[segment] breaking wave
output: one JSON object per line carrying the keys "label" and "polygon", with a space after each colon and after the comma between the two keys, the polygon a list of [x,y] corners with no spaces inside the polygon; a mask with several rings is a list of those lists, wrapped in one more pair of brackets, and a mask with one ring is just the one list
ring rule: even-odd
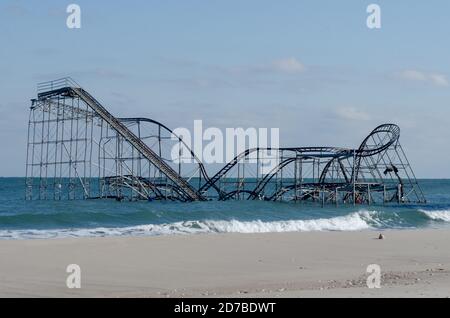
{"label": "breaking wave", "polygon": [[427,210],[421,210],[419,211],[426,215],[429,219],[436,221],[439,221],[450,222],[450,210],[435,210],[431,211]]}
{"label": "breaking wave", "polygon": [[266,221],[256,220],[252,221],[224,220],[186,221],[163,224],[153,224],[139,225],[127,227],[120,227],[108,228],[104,227],[72,229],[26,230],[0,230],[0,238],[7,239],[33,239],[56,238],[85,237],[128,236],[144,236],[194,234],[219,233],[254,233],[287,232],[330,231],[355,231],[369,229],[378,227],[382,224],[381,220],[377,217],[378,212],[360,211],[343,216],[306,220]]}
{"label": "breaking wave", "polygon": [[259,219],[248,221],[234,219],[226,220],[199,220],[181,221],[169,223],[110,227],[77,227],[54,229],[0,229],[0,239],[35,239],[58,238],[94,237],[125,236],[147,236],[222,233],[265,233],[327,231],[354,231],[375,229],[414,228],[425,226],[431,222],[444,223],[450,222],[450,210],[421,210],[409,211],[401,213],[381,211],[367,211],[366,210],[329,218],[323,218],[299,220],[285,220],[267,221]]}

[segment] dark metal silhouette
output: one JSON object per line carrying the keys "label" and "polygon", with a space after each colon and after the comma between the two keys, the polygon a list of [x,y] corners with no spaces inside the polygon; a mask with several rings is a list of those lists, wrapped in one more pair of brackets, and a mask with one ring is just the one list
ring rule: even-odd
{"label": "dark metal silhouette", "polygon": [[268,148],[247,149],[213,174],[211,168],[203,164],[183,140],[167,127],[155,120],[143,118],[116,118],[91,95],[70,78],[58,80],[39,84],[37,99],[32,100],[28,130],[28,139],[26,173],[26,198],[60,200],[113,198],[119,200],[169,200],[180,201],[225,200],[256,200],[310,202],[341,204],[426,202],[425,198],[399,140],[400,128],[393,124],[380,125],[371,132],[356,149],[332,147]]}

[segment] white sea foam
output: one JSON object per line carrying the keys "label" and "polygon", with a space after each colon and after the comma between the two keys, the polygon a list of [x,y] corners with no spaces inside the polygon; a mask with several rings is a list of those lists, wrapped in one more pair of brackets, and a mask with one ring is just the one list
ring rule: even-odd
{"label": "white sea foam", "polygon": [[429,218],[433,220],[438,221],[450,222],[450,210],[435,210],[431,211],[423,210],[419,210],[423,213]]}
{"label": "white sea foam", "polygon": [[159,235],[182,234],[223,233],[258,233],[281,232],[325,231],[354,231],[368,229],[372,228],[371,224],[378,224],[376,217],[376,212],[360,211],[348,215],[325,219],[274,221],[269,222],[259,220],[251,221],[225,220],[185,221],[158,225],[154,224],[140,225],[128,227],[106,228],[64,229],[38,230],[0,230],[0,238],[7,239],[32,239],[82,237],[127,236],[150,236]]}

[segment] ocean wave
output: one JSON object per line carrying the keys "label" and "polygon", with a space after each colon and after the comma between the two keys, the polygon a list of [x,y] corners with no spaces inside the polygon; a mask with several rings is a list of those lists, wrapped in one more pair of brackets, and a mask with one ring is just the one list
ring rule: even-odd
{"label": "ocean wave", "polygon": [[126,227],[104,228],[106,227],[75,229],[23,230],[0,230],[0,238],[7,239],[34,239],[57,238],[86,237],[125,236],[155,236],[159,235],[188,234],[225,233],[254,233],[287,232],[330,231],[353,231],[369,229],[380,224],[375,211],[361,211],[338,217],[304,220],[270,221],[255,220],[253,221],[221,220],[187,221],[162,224],[149,224]]}
{"label": "ocean wave", "polygon": [[439,221],[450,222],[450,210],[420,210],[420,212],[421,212],[426,215],[426,216],[432,220]]}

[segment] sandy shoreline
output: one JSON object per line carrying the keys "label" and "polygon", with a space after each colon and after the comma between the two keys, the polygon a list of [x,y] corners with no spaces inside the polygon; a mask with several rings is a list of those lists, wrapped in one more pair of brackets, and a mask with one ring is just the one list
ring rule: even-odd
{"label": "sandy shoreline", "polygon": [[[0,241],[0,297],[219,297],[450,297],[450,230],[384,231],[385,240],[376,240],[378,233],[370,231],[352,232],[323,232],[170,236],[127,238],[123,237],[35,240]],[[81,289],[67,289],[66,284],[66,266],[73,263],[81,266]],[[367,289],[366,284],[366,269],[369,264],[381,265],[382,277],[380,289]]]}

